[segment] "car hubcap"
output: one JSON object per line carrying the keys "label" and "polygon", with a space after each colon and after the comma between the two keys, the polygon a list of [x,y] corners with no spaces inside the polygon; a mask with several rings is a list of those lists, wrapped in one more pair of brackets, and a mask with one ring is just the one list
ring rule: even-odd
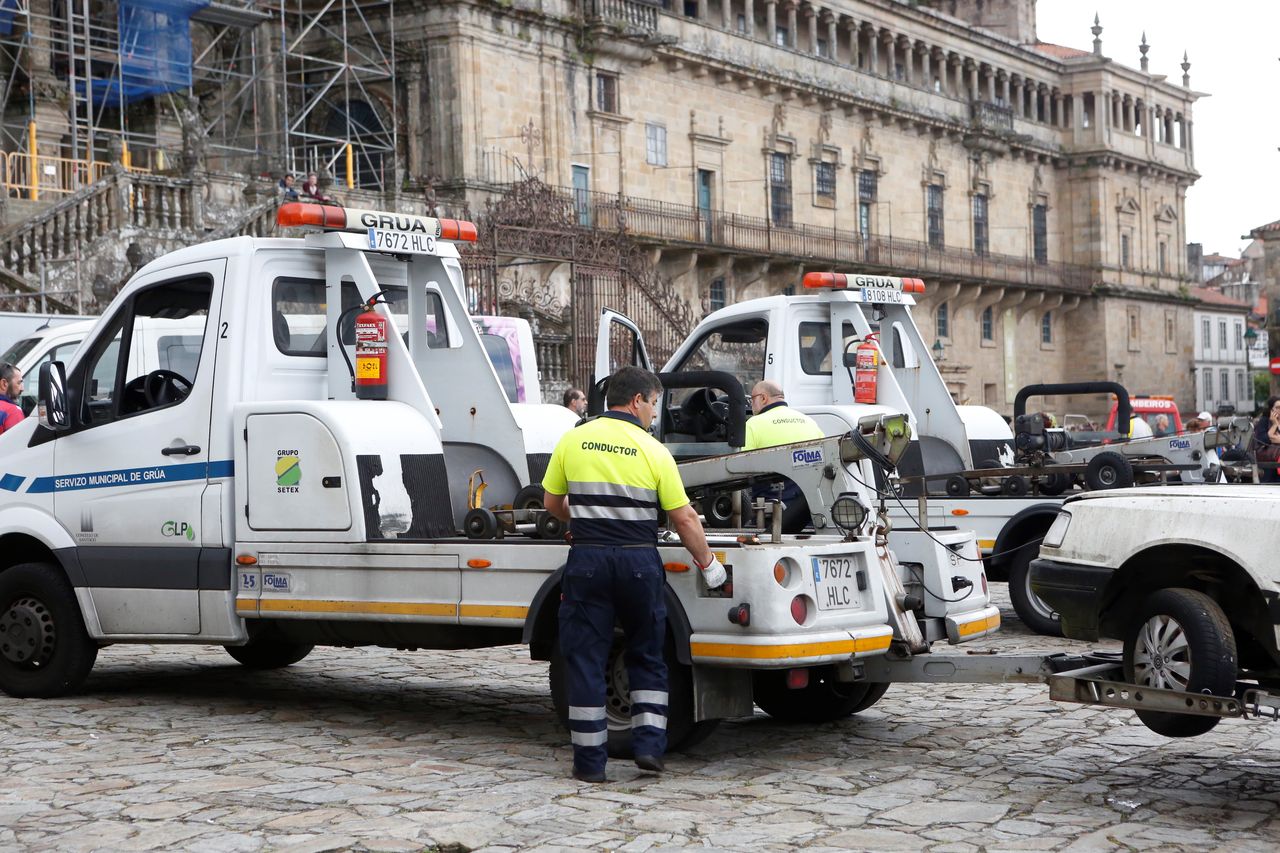
{"label": "car hubcap", "polygon": [[1189,643],[1183,628],[1176,620],[1164,615],[1157,615],[1150,618],[1140,629],[1134,653],[1134,681],[1138,684],[1159,688],[1186,691],[1188,687],[1191,673],[1191,660]]}
{"label": "car hubcap", "polygon": [[46,664],[52,656],[56,638],[55,624],[51,613],[41,601],[31,596],[14,600],[0,615],[0,654],[10,662],[29,668],[37,668]]}
{"label": "car hubcap", "polygon": [[1102,467],[1099,472],[1099,479],[1104,485],[1109,486],[1114,485],[1118,479],[1116,471],[1112,468],[1108,467]]}

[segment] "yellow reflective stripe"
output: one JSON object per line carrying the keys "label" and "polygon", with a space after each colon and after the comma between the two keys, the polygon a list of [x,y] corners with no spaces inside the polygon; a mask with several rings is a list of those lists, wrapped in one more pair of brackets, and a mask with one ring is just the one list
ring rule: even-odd
{"label": "yellow reflective stripe", "polygon": [[979,549],[989,550],[995,547],[995,539],[979,539],[977,542]]}
{"label": "yellow reflective stripe", "polygon": [[967,623],[961,623],[957,622],[957,629],[959,636],[963,637],[996,629],[1000,627],[1001,621],[999,614],[971,621]]}
{"label": "yellow reflective stripe", "polygon": [[434,616],[457,616],[457,605],[442,603],[370,602],[335,600],[290,599],[263,599],[258,602],[260,612],[326,613],[343,613]]}
{"label": "yellow reflective stripe", "polygon": [[257,599],[251,598],[240,598],[236,600],[236,611],[241,611],[256,612],[258,608],[258,603]]}
{"label": "yellow reflective stripe", "polygon": [[522,606],[498,605],[481,605],[461,604],[460,609],[461,617],[485,618],[526,619],[528,614],[528,607]]}
{"label": "yellow reflective stripe", "polygon": [[803,658],[884,650],[888,648],[893,637],[890,633],[881,636],[811,643],[756,645],[702,642],[690,643],[691,654],[698,657],[734,658],[745,659],[772,660],[787,658]]}

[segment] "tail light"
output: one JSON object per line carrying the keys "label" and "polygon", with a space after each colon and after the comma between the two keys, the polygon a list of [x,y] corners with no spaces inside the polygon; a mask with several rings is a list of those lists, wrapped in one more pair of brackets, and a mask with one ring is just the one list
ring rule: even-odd
{"label": "tail light", "polygon": [[808,609],[805,596],[801,595],[797,595],[793,599],[790,607],[793,618],[797,624],[803,625],[807,619]]}

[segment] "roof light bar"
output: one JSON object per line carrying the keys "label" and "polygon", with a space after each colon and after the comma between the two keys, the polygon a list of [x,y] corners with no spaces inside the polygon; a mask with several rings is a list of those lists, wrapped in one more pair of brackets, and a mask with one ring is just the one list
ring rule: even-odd
{"label": "roof light bar", "polygon": [[803,276],[803,286],[810,289],[829,289],[838,290],[854,288],[869,288],[894,290],[906,293],[925,293],[925,284],[921,279],[868,275],[855,275],[827,272],[810,272]]}
{"label": "roof light bar", "polygon": [[280,205],[277,215],[277,224],[282,227],[311,226],[332,230],[361,232],[373,229],[419,233],[445,240],[474,242],[478,239],[476,225],[466,220],[444,219],[336,206],[296,202]]}

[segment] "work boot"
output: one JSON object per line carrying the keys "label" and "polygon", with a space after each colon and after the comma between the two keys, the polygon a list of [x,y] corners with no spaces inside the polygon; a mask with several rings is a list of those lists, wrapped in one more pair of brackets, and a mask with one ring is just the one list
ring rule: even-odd
{"label": "work boot", "polygon": [[666,769],[663,760],[660,756],[637,754],[635,757],[635,763],[640,769],[654,773],[661,773]]}
{"label": "work boot", "polygon": [[601,770],[597,772],[589,772],[581,770],[575,765],[572,771],[572,777],[576,780],[589,783],[602,783],[607,781],[605,771]]}

